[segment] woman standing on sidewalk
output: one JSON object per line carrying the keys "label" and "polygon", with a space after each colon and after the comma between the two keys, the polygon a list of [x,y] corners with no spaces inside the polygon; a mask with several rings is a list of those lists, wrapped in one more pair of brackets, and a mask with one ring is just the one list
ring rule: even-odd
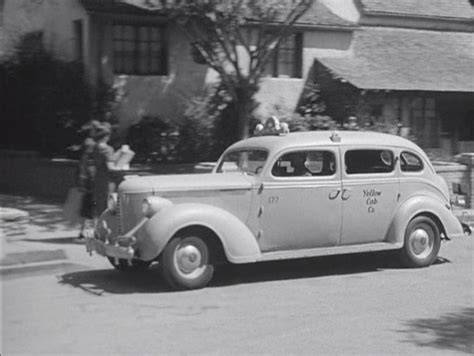
{"label": "woman standing on sidewalk", "polygon": [[94,149],[96,143],[94,138],[95,138],[96,131],[99,124],[97,121],[92,121],[82,129],[86,131],[86,137],[82,144],[81,151],[81,155],[78,166],[76,181],[78,188],[84,193],[83,196],[80,212],[80,216],[82,220],[82,227],[78,238],[83,239],[88,229],[92,228],[92,220],[94,217],[94,205],[92,193],[95,170],[93,155]]}
{"label": "woman standing on sidewalk", "polygon": [[99,127],[97,128],[95,137],[96,141],[93,151],[93,159],[95,167],[95,174],[93,184],[92,194],[94,203],[94,213],[95,217],[99,216],[107,207],[107,201],[109,194],[115,192],[116,188],[116,180],[113,173],[116,170],[115,163],[117,159],[117,153],[115,153],[113,148],[108,144],[111,134],[111,128],[109,123],[101,123]]}

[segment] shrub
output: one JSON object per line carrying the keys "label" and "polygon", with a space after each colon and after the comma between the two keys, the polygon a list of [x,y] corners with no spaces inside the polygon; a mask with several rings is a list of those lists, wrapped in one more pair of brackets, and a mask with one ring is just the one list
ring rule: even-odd
{"label": "shrub", "polygon": [[180,128],[180,136],[178,146],[179,157],[185,162],[208,161],[215,161],[223,151],[231,144],[238,140],[238,128],[237,111],[235,106],[227,92],[221,84],[208,89],[203,95],[192,98],[188,103]]}
{"label": "shrub", "polygon": [[177,159],[176,150],[178,131],[178,126],[168,121],[164,120],[159,117],[144,116],[140,121],[129,128],[127,136],[127,143],[135,152],[134,162],[141,163],[173,162]]}
{"label": "shrub", "polygon": [[16,149],[33,149],[47,155],[67,154],[70,146],[80,143],[79,129],[88,121],[92,119],[105,120],[105,115],[109,111],[114,95],[113,91],[105,85],[94,87],[90,85],[84,75],[81,63],[61,61],[55,58],[42,47],[41,42],[35,42],[34,33],[25,35],[20,41],[15,54],[0,63],[0,97],[2,101],[0,112],[4,124],[9,130],[2,130],[1,141],[4,147]]}
{"label": "shrub", "polygon": [[[130,127],[127,136],[127,142],[136,153],[134,162],[145,163],[190,163],[202,161],[215,161],[226,148],[237,140],[238,135],[236,109],[229,96],[222,86],[216,85],[201,95],[190,99],[181,120],[173,121],[157,117],[143,117],[140,122]],[[255,123],[253,117],[250,122]]]}
{"label": "shrub", "polygon": [[337,129],[339,126],[336,121],[329,116],[323,114],[326,106],[320,99],[319,92],[319,87],[316,85],[312,85],[306,87],[296,112],[293,112],[287,108],[276,105],[273,110],[272,114],[278,117],[281,122],[285,122],[289,125],[290,132],[321,130],[330,130]]}
{"label": "shrub", "polygon": [[289,126],[290,132],[303,131],[326,130],[333,130],[338,128],[337,123],[330,117],[326,115],[306,116],[302,116],[298,114],[294,114],[288,118],[286,122],[287,122]]}

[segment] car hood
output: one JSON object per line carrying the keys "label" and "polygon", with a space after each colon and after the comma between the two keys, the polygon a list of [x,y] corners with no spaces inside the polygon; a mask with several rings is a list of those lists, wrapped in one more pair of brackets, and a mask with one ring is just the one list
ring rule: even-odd
{"label": "car hood", "polygon": [[211,173],[207,174],[188,174],[168,175],[148,176],[126,177],[125,181],[120,184],[119,191],[123,193],[143,193],[147,192],[160,193],[158,192],[201,190],[225,190],[250,189],[255,181],[255,177],[242,174],[224,174]]}

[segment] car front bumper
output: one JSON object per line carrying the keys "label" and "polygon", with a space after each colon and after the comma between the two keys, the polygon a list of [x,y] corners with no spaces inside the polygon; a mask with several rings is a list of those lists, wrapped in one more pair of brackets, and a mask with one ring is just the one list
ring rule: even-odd
{"label": "car front bumper", "polygon": [[[123,246],[117,243],[113,244],[108,243],[108,241],[103,241],[94,237],[86,237],[85,244],[87,252],[90,254],[94,251],[100,255],[110,257],[121,259],[132,260],[135,256],[135,249],[130,245],[134,242],[130,240],[130,244]],[[132,240],[132,238],[129,239]]]}
{"label": "car front bumper", "polygon": [[87,252],[91,255],[94,251],[102,256],[128,260],[130,263],[132,259],[137,258],[137,253],[136,244],[137,240],[135,236],[136,232],[149,220],[144,217],[133,229],[122,235],[120,235],[116,221],[116,217],[112,214],[106,211],[99,219],[94,230],[93,236],[86,236],[85,244]]}

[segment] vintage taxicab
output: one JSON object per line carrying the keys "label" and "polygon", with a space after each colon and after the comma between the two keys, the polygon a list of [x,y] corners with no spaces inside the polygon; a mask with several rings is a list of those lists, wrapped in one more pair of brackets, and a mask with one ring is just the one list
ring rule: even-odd
{"label": "vintage taxicab", "polygon": [[130,177],[121,183],[116,194],[110,195],[107,209],[101,216],[95,228],[94,236],[86,240],[87,249],[107,257],[115,268],[122,271],[142,271],[157,261],[164,278],[171,287],[178,289],[191,289],[205,287],[212,278],[216,265],[227,263],[239,264],[284,259],[375,251],[394,250],[405,267],[428,267],[438,256],[441,240],[463,236],[462,225],[453,214],[447,184],[435,171],[425,153],[415,144],[398,136],[371,132],[337,131],[316,131],[254,137],[233,144],[221,156],[212,173]]}

